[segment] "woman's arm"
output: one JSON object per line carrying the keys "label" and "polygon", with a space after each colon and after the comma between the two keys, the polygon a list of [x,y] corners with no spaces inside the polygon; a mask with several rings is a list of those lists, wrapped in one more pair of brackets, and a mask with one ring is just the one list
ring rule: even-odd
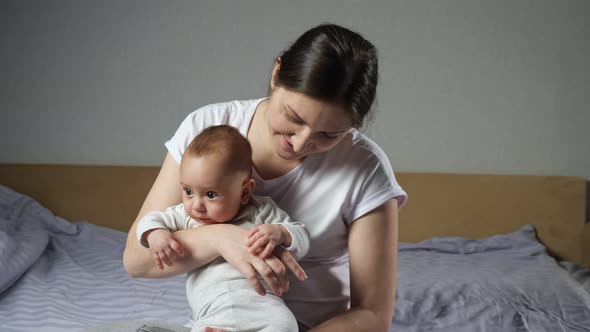
{"label": "woman's arm", "polygon": [[396,199],[392,199],[378,208],[358,219],[349,226],[349,244],[351,295],[351,307],[348,311],[329,320],[311,330],[315,332],[326,331],[389,331],[393,314],[395,299],[397,260],[397,251],[398,207]]}
{"label": "woman's arm", "polygon": [[[202,231],[198,228],[190,231],[180,231],[175,233],[175,238],[185,246],[185,256],[177,258],[172,266],[168,266],[163,270],[159,270],[152,260],[149,250],[141,246],[135,235],[138,221],[146,214],[151,211],[162,211],[171,206],[179,204],[182,200],[180,186],[179,165],[168,152],[157,177],[142,206],[138,215],[128,234],[123,260],[126,269],[130,276],[134,277],[155,278],[163,278],[182,274],[206,264],[220,255],[213,250],[212,240],[210,236],[213,232]],[[195,247],[195,242],[199,242],[199,251]]]}
{"label": "woman's arm", "polygon": [[141,208],[137,218],[129,231],[123,258],[125,268],[131,277],[162,278],[179,275],[190,271],[209,263],[218,257],[223,256],[228,262],[241,271],[253,287],[261,294],[265,293],[264,288],[257,277],[259,273],[275,293],[283,292],[288,289],[288,282],[287,269],[303,280],[305,273],[290,253],[285,251],[276,251],[273,256],[263,260],[249,253],[245,245],[248,231],[234,225],[228,224],[209,225],[192,229],[175,232],[174,237],[185,247],[185,255],[174,260],[173,265],[165,266],[165,270],[160,270],[154,262],[149,251],[140,244],[136,236],[137,221],[151,210],[164,210],[169,207],[180,203],[182,199],[180,187],[179,165],[168,152],[157,177]]}

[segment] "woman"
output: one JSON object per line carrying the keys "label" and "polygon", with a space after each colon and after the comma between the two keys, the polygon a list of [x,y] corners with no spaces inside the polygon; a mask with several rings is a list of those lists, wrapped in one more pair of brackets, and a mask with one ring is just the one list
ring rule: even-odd
{"label": "woman", "polygon": [[[142,248],[134,236],[137,220],[130,230],[124,256],[125,267],[131,276],[157,278],[182,274],[206,264],[220,256],[242,272],[260,295],[265,292],[255,275],[260,274],[275,294],[281,294],[299,321],[302,330],[323,331],[388,331],[392,319],[395,296],[397,245],[397,213],[407,196],[396,180],[387,157],[375,143],[358,131],[371,109],[376,90],[378,71],[376,48],[357,33],[336,25],[327,24],[316,27],[306,32],[276,59],[270,84],[270,97],[257,100],[237,101],[206,106],[190,114],[166,145],[168,151],[160,172],[139,213],[138,220],[148,211],[164,209],[182,202],[179,187],[179,161],[189,142],[204,128],[212,125],[229,124],[239,129],[252,145],[256,185],[255,194],[269,196],[296,221],[305,223],[311,237],[311,247],[307,256],[298,264],[289,253],[279,249],[268,259],[262,260],[248,252],[244,245],[247,231],[233,225],[223,224],[177,232],[175,236],[189,251],[184,256],[165,261],[167,267],[162,271],[155,266],[148,250]],[[299,280],[289,280],[287,270],[292,272]]]}

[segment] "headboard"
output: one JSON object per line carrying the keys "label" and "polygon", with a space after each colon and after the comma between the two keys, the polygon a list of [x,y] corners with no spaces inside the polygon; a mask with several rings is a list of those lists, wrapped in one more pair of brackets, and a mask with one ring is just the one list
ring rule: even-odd
{"label": "headboard", "polygon": [[[525,224],[532,224],[536,227],[539,238],[555,257],[590,265],[590,224],[585,223],[587,210],[587,180],[579,177],[417,173],[398,172],[395,176],[410,196],[406,205],[400,212],[399,241],[414,242],[437,236],[463,236],[476,238],[514,231]],[[33,197],[57,215],[71,221],[85,221],[127,232],[133,222],[158,172],[159,167],[117,166],[33,165],[27,164],[0,164],[0,184]]]}

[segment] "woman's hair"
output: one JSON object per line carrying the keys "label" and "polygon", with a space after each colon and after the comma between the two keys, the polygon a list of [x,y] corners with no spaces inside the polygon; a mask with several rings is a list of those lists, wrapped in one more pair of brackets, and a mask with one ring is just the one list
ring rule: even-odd
{"label": "woman's hair", "polygon": [[231,172],[246,172],[250,177],[252,165],[252,149],[249,141],[235,128],[227,125],[209,126],[194,138],[187,148],[183,156],[202,157],[221,154],[225,157],[227,170]]}
{"label": "woman's hair", "polygon": [[280,67],[274,81],[275,85],[325,101],[338,103],[352,113],[353,126],[357,128],[362,127],[363,121],[370,110],[375,97],[378,78],[378,64],[377,51],[374,45],[359,34],[346,28],[332,24],[323,24],[309,30],[299,37],[292,45],[282,52],[278,59]]}

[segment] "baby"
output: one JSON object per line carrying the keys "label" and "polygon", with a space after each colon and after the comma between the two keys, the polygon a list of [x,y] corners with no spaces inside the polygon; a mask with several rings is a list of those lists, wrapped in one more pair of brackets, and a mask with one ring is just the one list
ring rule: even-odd
{"label": "baby", "polygon": [[[250,230],[246,244],[254,254],[265,257],[271,254],[276,245],[284,246],[299,261],[309,250],[309,236],[303,224],[292,222],[287,214],[278,207],[270,198],[252,196],[255,182],[251,177],[252,151],[249,142],[233,127],[221,125],[207,128],[192,141],[183,155],[180,166],[180,182],[182,189],[182,203],[163,211],[154,211],[145,215],[138,223],[137,235],[141,243],[151,251],[158,266],[163,270],[163,262],[171,260],[173,254],[181,254],[182,245],[174,239],[173,231],[198,227],[210,224],[230,222]],[[207,327],[221,328],[228,331],[298,331],[296,319],[281,298],[273,294],[267,285],[262,282],[268,293],[265,297],[258,294],[239,271],[220,257],[206,265],[188,273],[186,289],[194,323],[193,331],[202,331]]]}

